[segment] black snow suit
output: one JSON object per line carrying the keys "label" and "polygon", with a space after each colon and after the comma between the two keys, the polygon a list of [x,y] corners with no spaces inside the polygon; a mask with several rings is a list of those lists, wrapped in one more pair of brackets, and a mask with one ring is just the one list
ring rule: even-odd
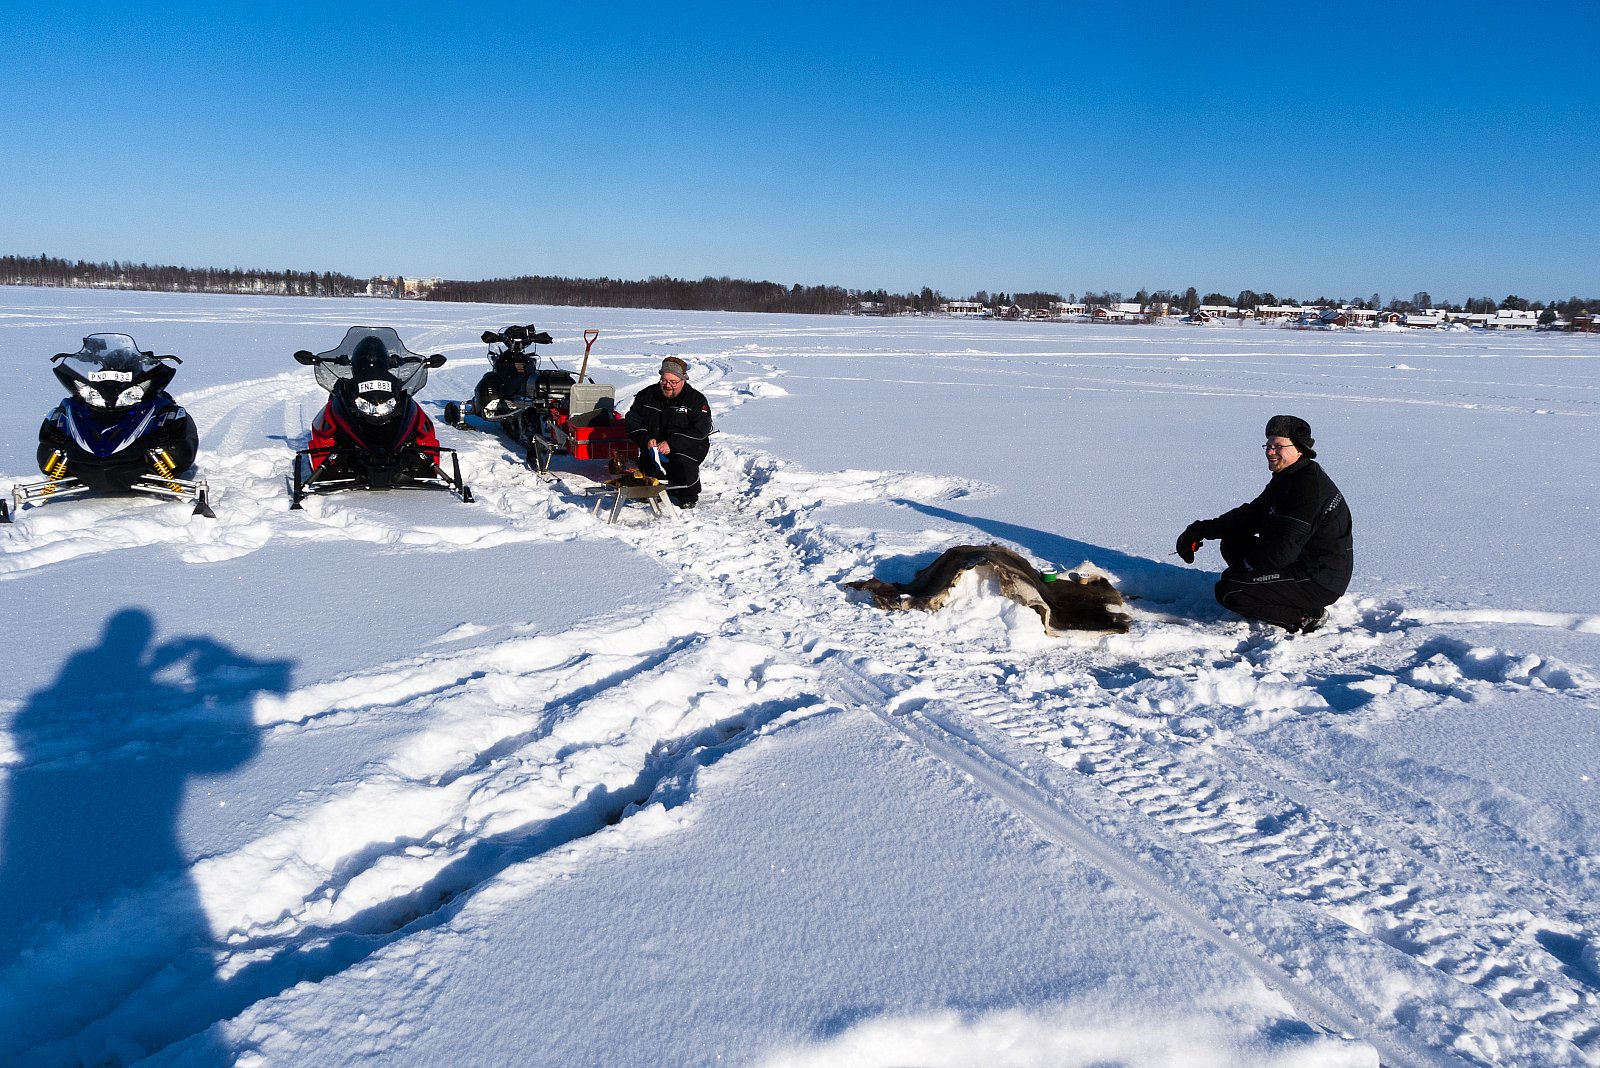
{"label": "black snow suit", "polygon": [[1295,630],[1314,618],[1346,592],[1353,572],[1353,537],[1351,513],[1339,489],[1315,460],[1305,457],[1283,471],[1275,473],[1259,497],[1199,525],[1201,537],[1221,539],[1220,550],[1228,566],[1214,588],[1218,602],[1239,614]]}
{"label": "black snow suit", "polygon": [[[670,493],[675,504],[692,506],[701,492],[699,469],[709,450],[709,436],[712,431],[712,419],[706,397],[686,382],[676,397],[667,399],[658,383],[653,383],[636,395],[626,417],[626,431],[640,449],[640,470],[645,474],[685,488]],[[665,470],[656,464],[647,447],[650,440],[665,441],[671,450],[662,458]]]}

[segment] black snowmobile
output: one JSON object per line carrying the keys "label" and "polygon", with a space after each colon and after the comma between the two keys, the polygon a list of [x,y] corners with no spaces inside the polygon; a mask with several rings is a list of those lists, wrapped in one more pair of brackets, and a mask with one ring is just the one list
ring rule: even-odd
{"label": "black snowmobile", "polygon": [[552,343],[551,335],[530,324],[509,326],[500,331],[484,331],[480,339],[489,345],[490,368],[477,383],[472,399],[462,404],[452,401],[445,406],[444,415],[446,422],[459,428],[468,428],[467,416],[475,416],[492,423],[514,441],[526,447],[539,432],[541,415],[553,404],[564,401],[576,379],[570,372],[554,367],[540,369],[536,345]]}
{"label": "black snowmobile", "polygon": [[470,428],[469,415],[489,422],[525,449],[530,465],[545,473],[554,454],[568,454],[577,459],[620,460],[637,456],[637,449],[627,437],[622,415],[615,410],[614,387],[595,383],[586,373],[590,350],[600,331],[586,329],[584,362],[576,374],[553,365],[541,367],[536,345],[553,343],[550,334],[531,324],[509,326],[498,332],[486,331],[480,337],[489,346],[490,370],[479,380],[472,399],[464,404],[449,402],[443,411],[446,422],[458,428]]}
{"label": "black snowmobile", "polygon": [[[296,452],[290,492],[292,508],[298,509],[306,495],[357,488],[372,490],[433,487],[446,488],[469,504],[474,498],[462,479],[456,451],[440,447],[432,422],[413,397],[426,383],[428,370],[445,364],[444,355],[423,356],[407,349],[392,327],[350,327],[339,346],[321,353],[299,350],[293,356],[299,363],[314,367],[317,382],[331,394],[313,425],[309,446]],[[451,467],[448,473],[441,467],[441,458],[448,453]]]}
{"label": "black snowmobile", "polygon": [[[47,415],[40,429],[37,462],[47,479],[18,485],[13,490],[16,512],[25,506],[90,493],[147,494],[193,503],[193,513],[213,518],[206,482],[189,477],[198,451],[198,435],[191,416],[165,391],[181,361],[178,357],[141,350],[129,335],[118,333],[97,333],[84,337],[80,351],[53,355],[53,372],[69,395]],[[0,499],[0,522],[10,522],[14,516]]]}

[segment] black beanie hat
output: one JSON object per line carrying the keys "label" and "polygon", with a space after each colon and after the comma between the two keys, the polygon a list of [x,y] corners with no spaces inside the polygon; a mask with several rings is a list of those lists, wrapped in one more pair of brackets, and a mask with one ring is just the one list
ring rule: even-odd
{"label": "black beanie hat", "polygon": [[1298,417],[1287,415],[1275,415],[1269,419],[1265,431],[1265,437],[1287,437],[1298,451],[1308,458],[1315,458],[1314,443],[1309,423]]}

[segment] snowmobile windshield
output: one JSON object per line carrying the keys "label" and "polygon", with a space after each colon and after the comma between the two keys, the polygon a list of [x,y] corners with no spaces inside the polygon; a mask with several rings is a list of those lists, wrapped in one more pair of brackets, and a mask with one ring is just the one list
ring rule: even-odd
{"label": "snowmobile windshield", "polygon": [[331,392],[343,380],[354,380],[362,376],[385,372],[395,378],[404,392],[415,395],[426,384],[428,371],[426,357],[408,349],[392,327],[351,327],[337,347],[316,354],[321,360],[314,366],[318,383]]}
{"label": "snowmobile windshield", "polygon": [[131,380],[146,373],[159,364],[153,355],[148,355],[141,351],[131,336],[119,333],[97,333],[84,337],[82,346],[78,352],[70,354],[71,359],[87,364],[96,370],[129,374]]}

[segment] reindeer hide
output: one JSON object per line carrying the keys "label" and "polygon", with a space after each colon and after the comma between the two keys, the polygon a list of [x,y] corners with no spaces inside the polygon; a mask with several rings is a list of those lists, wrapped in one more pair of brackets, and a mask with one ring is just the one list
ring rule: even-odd
{"label": "reindeer hide", "polygon": [[845,588],[867,592],[879,607],[892,610],[911,609],[935,611],[944,604],[963,573],[975,569],[996,579],[1003,594],[1035,610],[1051,634],[1074,630],[1124,633],[1129,629],[1120,594],[1103,575],[1064,574],[1054,582],[1045,582],[1035,568],[1018,553],[999,545],[976,546],[964,545],[948,549],[907,583],[888,583],[874,578],[845,583]]}

